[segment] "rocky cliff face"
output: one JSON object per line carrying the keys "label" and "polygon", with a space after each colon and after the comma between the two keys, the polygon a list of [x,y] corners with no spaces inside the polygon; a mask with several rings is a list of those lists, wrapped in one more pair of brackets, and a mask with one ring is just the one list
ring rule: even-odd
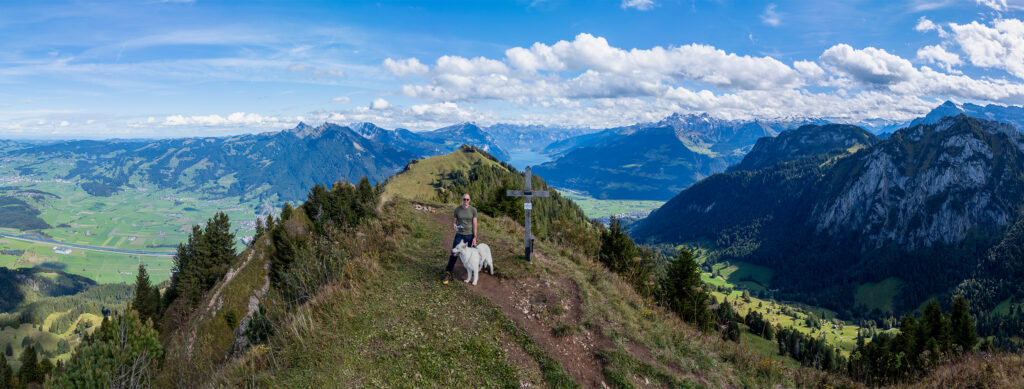
{"label": "rocky cliff face", "polygon": [[898,132],[885,143],[836,164],[832,178],[823,188],[830,195],[821,199],[813,206],[812,218],[816,232],[834,235],[853,233],[859,235],[863,250],[879,248],[888,243],[895,243],[909,250],[941,244],[952,244],[963,240],[970,230],[1000,231],[1017,218],[1024,196],[1024,167],[1021,153],[1024,148],[1024,137],[1010,125],[960,116],[945,119],[934,125],[920,125]]}

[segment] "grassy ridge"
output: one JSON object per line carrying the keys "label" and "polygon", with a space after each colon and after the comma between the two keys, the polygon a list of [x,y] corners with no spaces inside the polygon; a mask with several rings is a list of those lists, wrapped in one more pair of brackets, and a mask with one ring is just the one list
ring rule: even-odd
{"label": "grassy ridge", "polygon": [[[450,208],[433,203],[434,211],[417,210],[410,203],[401,201],[385,207],[382,225],[397,225],[402,234],[374,239],[377,245],[395,245],[394,255],[351,261],[353,280],[325,288],[317,297],[291,314],[292,320],[267,347],[256,347],[217,373],[216,384],[231,386],[313,386],[344,382],[357,386],[438,386],[517,387],[525,384],[553,387],[572,386],[561,366],[536,343],[537,332],[528,334],[490,300],[459,282],[443,286],[439,281],[446,254],[442,247],[447,228],[437,220],[450,212]],[[523,229],[510,219],[481,216],[481,224],[493,249],[500,282],[525,288],[531,298],[526,308],[543,329],[588,343],[604,337],[609,343],[594,342],[592,350],[602,362],[601,379],[610,385],[629,386],[652,382],[668,386],[700,387],[745,386],[749,387],[806,385],[805,380],[821,380],[820,373],[792,367],[765,353],[751,353],[746,346],[720,341],[716,335],[701,334],[678,320],[674,315],[638,297],[629,285],[591,259],[541,240],[538,244],[536,260],[530,267],[518,259],[517,243]],[[578,299],[579,310],[560,308]],[[529,290],[536,284],[549,286]]]}

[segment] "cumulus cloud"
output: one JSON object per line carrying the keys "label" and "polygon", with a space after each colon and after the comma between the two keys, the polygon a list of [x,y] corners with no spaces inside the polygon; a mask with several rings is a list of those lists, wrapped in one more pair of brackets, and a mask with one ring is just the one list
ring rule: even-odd
{"label": "cumulus cloud", "polygon": [[766,7],[760,17],[763,23],[773,27],[777,27],[781,25],[781,18],[778,12],[776,11],[777,5],[773,3],[769,3]]}
{"label": "cumulus cloud", "polygon": [[1024,22],[1017,19],[996,19],[989,25],[980,24],[976,21],[962,25],[954,23],[949,24],[951,31],[951,40],[956,43],[966,55],[966,59],[974,66],[1001,69],[1018,78],[1024,78]]}
{"label": "cumulus cloud", "polygon": [[383,110],[389,108],[391,105],[388,101],[382,98],[378,98],[374,100],[373,100],[370,105],[370,109],[377,110]]}
{"label": "cumulus cloud", "polygon": [[345,104],[350,102],[351,100],[350,98],[345,96],[340,96],[342,97],[335,97],[331,99],[331,103]]}
{"label": "cumulus cloud", "polygon": [[822,62],[829,65],[837,72],[851,77],[855,80],[870,85],[886,85],[908,80],[914,73],[914,67],[908,60],[873,47],[857,50],[846,44],[838,44],[829,48],[819,57]]}
{"label": "cumulus cloud", "polygon": [[[740,56],[707,45],[693,44],[675,47],[627,50],[612,46],[604,38],[582,33],[570,41],[559,41],[552,45],[537,42],[529,47],[516,47],[506,50],[504,59],[472,58],[441,56],[429,71],[430,84],[404,85],[401,92],[412,97],[434,100],[469,100],[488,99],[540,103],[551,99],[571,97],[604,98],[646,96],[658,96],[672,84],[683,82],[700,82],[727,89],[757,89],[766,90],[796,87],[805,84],[804,74],[771,57]],[[808,67],[812,76],[820,75]]]}
{"label": "cumulus cloud", "polygon": [[420,75],[424,74],[428,71],[428,67],[415,58],[411,58],[400,60],[394,60],[388,57],[383,63],[384,68],[393,74],[398,76],[411,75]]}
{"label": "cumulus cloud", "polygon": [[958,55],[947,51],[939,45],[933,45],[929,46],[925,46],[917,51],[917,58],[924,61],[941,66],[948,72],[955,72],[953,67],[961,65],[962,61]]}
{"label": "cumulus cloud", "polygon": [[656,5],[653,0],[622,0],[621,7],[624,9],[634,8],[638,10],[645,11],[653,9]]}

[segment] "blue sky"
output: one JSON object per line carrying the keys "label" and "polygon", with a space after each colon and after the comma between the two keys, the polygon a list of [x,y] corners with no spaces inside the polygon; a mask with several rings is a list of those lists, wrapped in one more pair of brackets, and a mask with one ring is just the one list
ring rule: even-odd
{"label": "blue sky", "polygon": [[823,117],[838,121],[907,120],[946,100],[1021,105],[1024,101],[1024,2],[1018,0],[916,1],[676,1],[672,0],[548,1],[215,2],[196,1],[70,2],[0,2],[0,138],[44,138],[168,137],[248,133],[289,128],[301,120],[311,123],[371,121],[389,128],[428,129],[465,121],[604,127],[656,120],[674,112],[707,112],[724,118]]}

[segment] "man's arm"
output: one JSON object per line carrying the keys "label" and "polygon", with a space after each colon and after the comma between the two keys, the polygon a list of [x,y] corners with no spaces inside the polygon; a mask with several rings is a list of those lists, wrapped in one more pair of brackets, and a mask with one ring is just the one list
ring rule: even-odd
{"label": "man's arm", "polygon": [[458,219],[454,217],[453,218],[453,229],[458,230]]}
{"label": "man's arm", "polygon": [[474,236],[472,244],[474,246],[476,246],[477,237],[478,231],[477,233],[478,227],[478,220],[475,216],[473,219],[473,236]]}

